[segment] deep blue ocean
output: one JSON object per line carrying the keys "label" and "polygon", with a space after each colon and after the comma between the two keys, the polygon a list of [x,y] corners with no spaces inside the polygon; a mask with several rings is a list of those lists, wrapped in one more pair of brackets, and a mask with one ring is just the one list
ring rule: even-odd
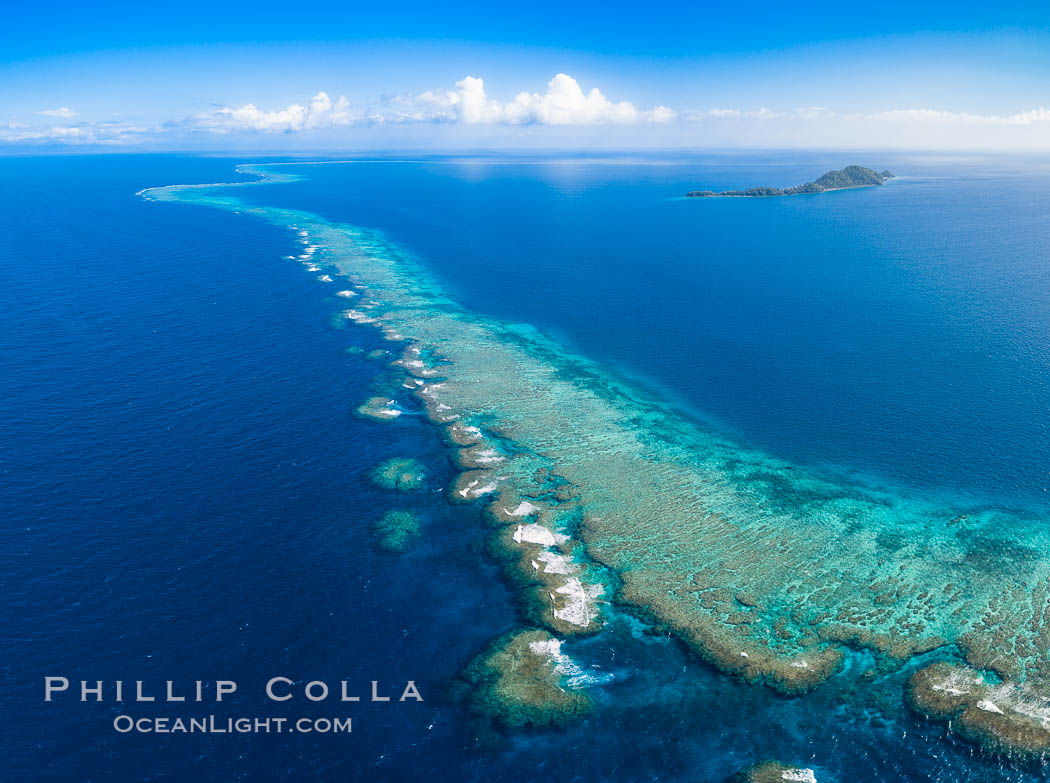
{"label": "deep blue ocean", "polygon": [[[147,202],[135,192],[155,185],[236,180],[235,159],[146,155],[0,159],[0,504],[2,516],[0,642],[5,712],[0,779],[27,781],[442,780],[713,781],[767,757],[814,768],[823,781],[1027,781],[1049,779],[1038,764],[1001,764],[842,675],[801,699],[786,699],[715,673],[673,642],[621,617],[609,632],[577,644],[577,656],[611,674],[588,721],[562,732],[519,735],[479,747],[471,726],[445,692],[456,672],[491,639],[519,624],[511,594],[485,556],[479,511],[443,499],[454,472],[436,428],[418,415],[383,424],[352,416],[384,368],[364,355],[387,344],[335,316],[346,306],[287,256],[300,250],[288,233],[256,219],[189,205]],[[241,190],[239,197],[381,230],[427,265],[466,309],[529,324],[733,439],[803,465],[885,488],[1046,513],[1050,471],[1050,219],[1050,165],[1046,161],[808,154],[634,161],[388,161],[290,167],[305,180]],[[354,716],[351,735],[148,735],[115,733],[112,720],[120,715]],[[224,704],[141,705],[42,698],[44,677],[151,683],[236,679],[239,693]],[[798,184],[853,161],[902,175],[882,188],[780,199],[683,199],[687,189]],[[396,696],[408,678],[418,683],[425,703],[267,702],[261,687],[272,676],[350,684],[367,697],[372,679]],[[424,543],[400,558],[374,551],[367,526],[386,510],[407,507],[424,517]],[[427,488],[409,496],[377,488],[366,475],[378,461],[397,456],[415,456],[428,467]]]}

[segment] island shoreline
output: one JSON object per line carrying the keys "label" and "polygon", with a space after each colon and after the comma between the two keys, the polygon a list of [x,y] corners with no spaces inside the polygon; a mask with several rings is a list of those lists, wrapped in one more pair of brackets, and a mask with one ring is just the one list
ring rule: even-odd
{"label": "island shoreline", "polygon": [[822,193],[867,187],[880,186],[895,176],[887,170],[879,172],[857,165],[851,165],[839,170],[834,170],[826,172],[815,180],[804,184],[785,188],[767,186],[736,190],[719,191],[703,190],[691,191],[685,194],[687,198],[721,198],[732,197],[763,198],[799,195],[816,195]]}

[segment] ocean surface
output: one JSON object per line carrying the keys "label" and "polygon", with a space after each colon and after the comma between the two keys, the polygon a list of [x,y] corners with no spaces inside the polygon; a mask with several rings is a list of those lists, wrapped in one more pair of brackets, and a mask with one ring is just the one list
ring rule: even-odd
{"label": "ocean surface", "polygon": [[[423,774],[443,780],[721,780],[750,763],[769,758],[813,768],[819,781],[1029,781],[1050,779],[1037,762],[1001,762],[909,712],[898,698],[906,669],[873,689],[857,685],[862,654],[815,692],[792,700],[718,673],[623,611],[599,635],[572,643],[573,657],[595,676],[595,712],[567,730],[508,736],[479,748],[471,723],[445,694],[457,671],[493,638],[520,625],[512,594],[485,555],[479,509],[444,500],[455,472],[437,429],[419,414],[379,423],[351,415],[384,375],[391,345],[340,316],[347,303],[298,262],[296,237],[270,222],[192,204],[146,201],[137,192],[157,185],[255,180],[229,159],[170,156],[1,158],[0,365],[3,628],[4,776],[14,780],[400,780]],[[1050,168],[1045,161],[789,156],[619,161],[427,160],[272,166],[300,180],[226,190],[250,206],[298,210],[376,231],[420,265],[467,312],[503,323],[525,324],[718,437],[837,482],[951,508],[987,509],[1040,526],[1047,515],[1050,328]],[[354,716],[350,735],[124,735],[111,728],[119,714]],[[43,699],[43,677],[77,680],[237,680],[242,691],[230,702],[181,708]],[[881,188],[781,199],[683,199],[687,189],[798,184],[853,161],[902,175]],[[397,693],[407,678],[417,681],[425,703],[266,702],[260,686],[278,674],[297,681],[350,682],[366,695],[373,679]],[[399,558],[374,550],[368,525],[389,509],[411,508],[425,521],[423,543]],[[415,457],[428,468],[424,490],[400,494],[376,487],[367,472],[389,457]]]}

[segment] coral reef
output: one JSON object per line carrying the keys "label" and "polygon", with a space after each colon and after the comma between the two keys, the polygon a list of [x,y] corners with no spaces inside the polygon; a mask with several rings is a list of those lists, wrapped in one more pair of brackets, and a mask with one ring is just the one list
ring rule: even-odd
{"label": "coral reef", "polygon": [[375,466],[370,473],[370,477],[375,484],[386,489],[405,491],[415,490],[423,487],[425,480],[425,468],[419,461],[411,458],[391,458]]}
{"label": "coral reef", "polygon": [[357,413],[365,417],[380,420],[388,420],[396,418],[402,415],[403,411],[397,406],[394,400],[386,397],[378,396],[373,396],[360,405],[357,409]]}
{"label": "coral reef", "polygon": [[461,674],[462,679],[470,685],[469,704],[472,711],[505,729],[538,728],[552,728],[579,719],[591,709],[591,701],[585,692],[567,687],[564,680],[576,670],[575,664],[562,651],[560,642],[544,630],[526,630],[508,634],[495,641],[468,665]]}
{"label": "coral reef", "polygon": [[[845,646],[872,650],[879,672],[904,665],[911,657],[942,647],[961,653],[972,670],[994,672],[1002,681],[991,696],[975,686],[978,697],[949,702],[930,683],[937,669],[914,681],[909,698],[928,714],[951,719],[961,734],[996,749],[1039,748],[1043,729],[1036,694],[1050,691],[1050,557],[1050,528],[1043,519],[993,507],[950,508],[938,500],[887,492],[798,467],[707,431],[525,325],[503,323],[466,311],[445,292],[429,271],[377,233],[329,222],[307,212],[247,205],[217,188],[174,188],[149,190],[149,198],[177,199],[240,211],[296,230],[304,245],[323,249],[324,259],[360,291],[345,318],[404,346],[395,362],[402,388],[419,398],[429,418],[443,427],[461,471],[446,495],[451,502],[483,502],[491,529],[489,547],[518,587],[529,618],[557,634],[588,633],[601,626],[604,602],[619,583],[618,598],[676,634],[701,656],[725,671],[793,695],[817,686],[837,670]],[[405,411],[391,395],[369,399],[358,412],[379,419],[396,419]],[[394,467],[392,486],[415,486],[412,468]],[[977,706],[986,701],[1004,714]]]}
{"label": "coral reef", "polygon": [[808,768],[793,767],[777,761],[770,760],[759,763],[734,776],[732,783],[818,783],[817,779],[813,770]]}
{"label": "coral reef", "polygon": [[1040,756],[1050,752],[1050,698],[1031,689],[1007,682],[990,682],[985,675],[967,665],[940,662],[924,667],[911,676],[908,683],[908,695],[911,706],[928,717],[948,721],[952,731],[995,752]]}
{"label": "coral reef", "polygon": [[385,552],[398,554],[406,551],[411,548],[420,537],[420,521],[416,515],[408,511],[400,510],[390,510],[372,524],[371,529],[373,540],[377,548]]}

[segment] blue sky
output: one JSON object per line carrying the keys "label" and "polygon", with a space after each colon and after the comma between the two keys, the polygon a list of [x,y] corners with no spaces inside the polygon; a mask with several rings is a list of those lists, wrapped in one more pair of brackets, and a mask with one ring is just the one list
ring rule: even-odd
{"label": "blue sky", "polygon": [[0,149],[96,146],[152,149],[351,150],[357,149],[848,147],[1050,149],[1050,11],[1032,4],[990,3],[749,3],[547,3],[458,3],[188,3],[165,5],[133,3],[23,5],[9,10],[0,37]]}

